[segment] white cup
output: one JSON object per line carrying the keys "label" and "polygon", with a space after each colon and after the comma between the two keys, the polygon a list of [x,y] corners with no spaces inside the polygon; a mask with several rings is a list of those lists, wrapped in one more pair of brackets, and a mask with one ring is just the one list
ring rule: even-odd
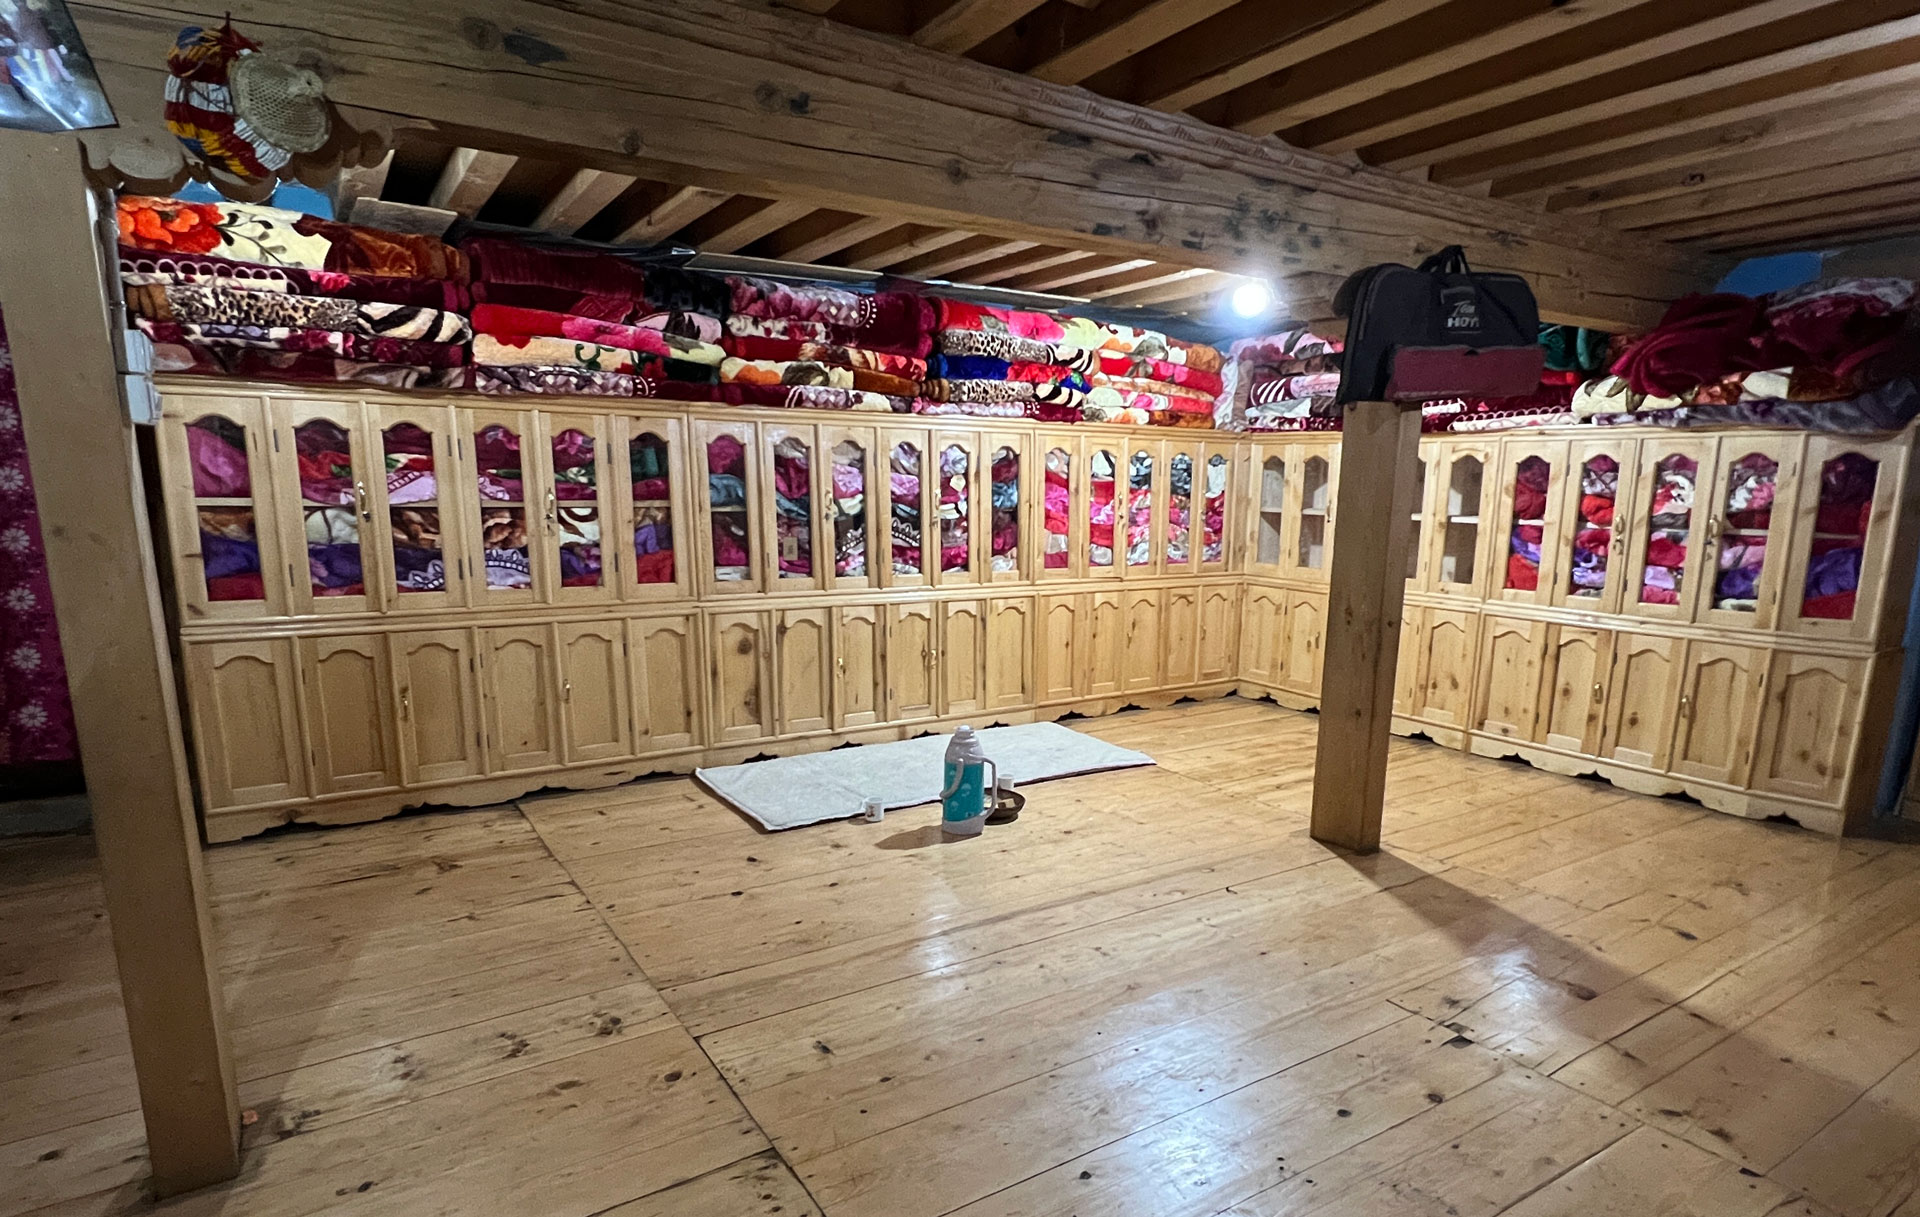
{"label": "white cup", "polygon": [[884,801],[876,798],[865,800],[863,807],[863,817],[867,822],[878,823],[883,821],[885,812]]}

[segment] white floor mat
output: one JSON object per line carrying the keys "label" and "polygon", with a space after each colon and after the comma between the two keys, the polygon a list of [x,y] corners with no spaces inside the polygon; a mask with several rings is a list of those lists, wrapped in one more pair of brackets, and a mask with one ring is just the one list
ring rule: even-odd
{"label": "white floor mat", "polygon": [[[861,814],[865,800],[879,798],[890,809],[937,801],[942,787],[944,754],[951,736],[937,735],[910,740],[862,746],[699,770],[694,775],[711,791],[768,829],[784,829]],[[1154,764],[1153,758],[1051,722],[987,729],[979,733],[983,750],[997,765],[1001,776],[1021,785],[1052,778]]]}

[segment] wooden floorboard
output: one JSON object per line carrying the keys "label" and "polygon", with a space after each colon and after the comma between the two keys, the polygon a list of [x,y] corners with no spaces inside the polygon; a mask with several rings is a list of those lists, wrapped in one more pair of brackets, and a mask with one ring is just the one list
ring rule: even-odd
{"label": "wooden floorboard", "polygon": [[1825,838],[1409,740],[1392,744],[1383,853],[1354,859],[1306,837],[1316,717],[1232,698],[1070,724],[1156,757],[1159,766],[1034,785],[1022,820],[972,841],[944,842],[927,808],[767,835],[677,777],[343,829],[293,831],[208,851],[208,871],[244,1105],[246,1170],[233,1184],[157,1206],[143,1200],[143,1139],[96,872],[83,837],[0,844],[0,1215],[525,1213],[573,1217],[1257,1217],[1291,1213],[1553,1217],[1920,1217],[1920,847]]}

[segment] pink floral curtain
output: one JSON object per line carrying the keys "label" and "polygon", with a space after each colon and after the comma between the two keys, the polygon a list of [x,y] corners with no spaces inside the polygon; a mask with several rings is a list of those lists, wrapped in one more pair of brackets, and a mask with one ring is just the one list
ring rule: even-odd
{"label": "pink floral curtain", "polygon": [[0,315],[0,766],[75,759],[77,753],[76,738],[41,534],[4,319]]}

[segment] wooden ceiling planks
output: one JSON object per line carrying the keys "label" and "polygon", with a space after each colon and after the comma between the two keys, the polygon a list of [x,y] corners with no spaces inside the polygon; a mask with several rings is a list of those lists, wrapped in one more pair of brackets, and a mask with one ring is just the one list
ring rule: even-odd
{"label": "wooden ceiling planks", "polygon": [[922,45],[955,48],[981,62],[1156,109],[1184,112],[1217,126],[1402,172],[1438,184],[1664,238],[1684,232],[1691,242],[1713,216],[1815,198],[1822,169],[1841,165],[1836,190],[1876,190],[1903,179],[1920,137],[1920,0],[1592,0],[1544,5],[1537,0],[1100,0],[958,0],[928,17],[928,0],[774,0],[879,32],[907,34]]}

